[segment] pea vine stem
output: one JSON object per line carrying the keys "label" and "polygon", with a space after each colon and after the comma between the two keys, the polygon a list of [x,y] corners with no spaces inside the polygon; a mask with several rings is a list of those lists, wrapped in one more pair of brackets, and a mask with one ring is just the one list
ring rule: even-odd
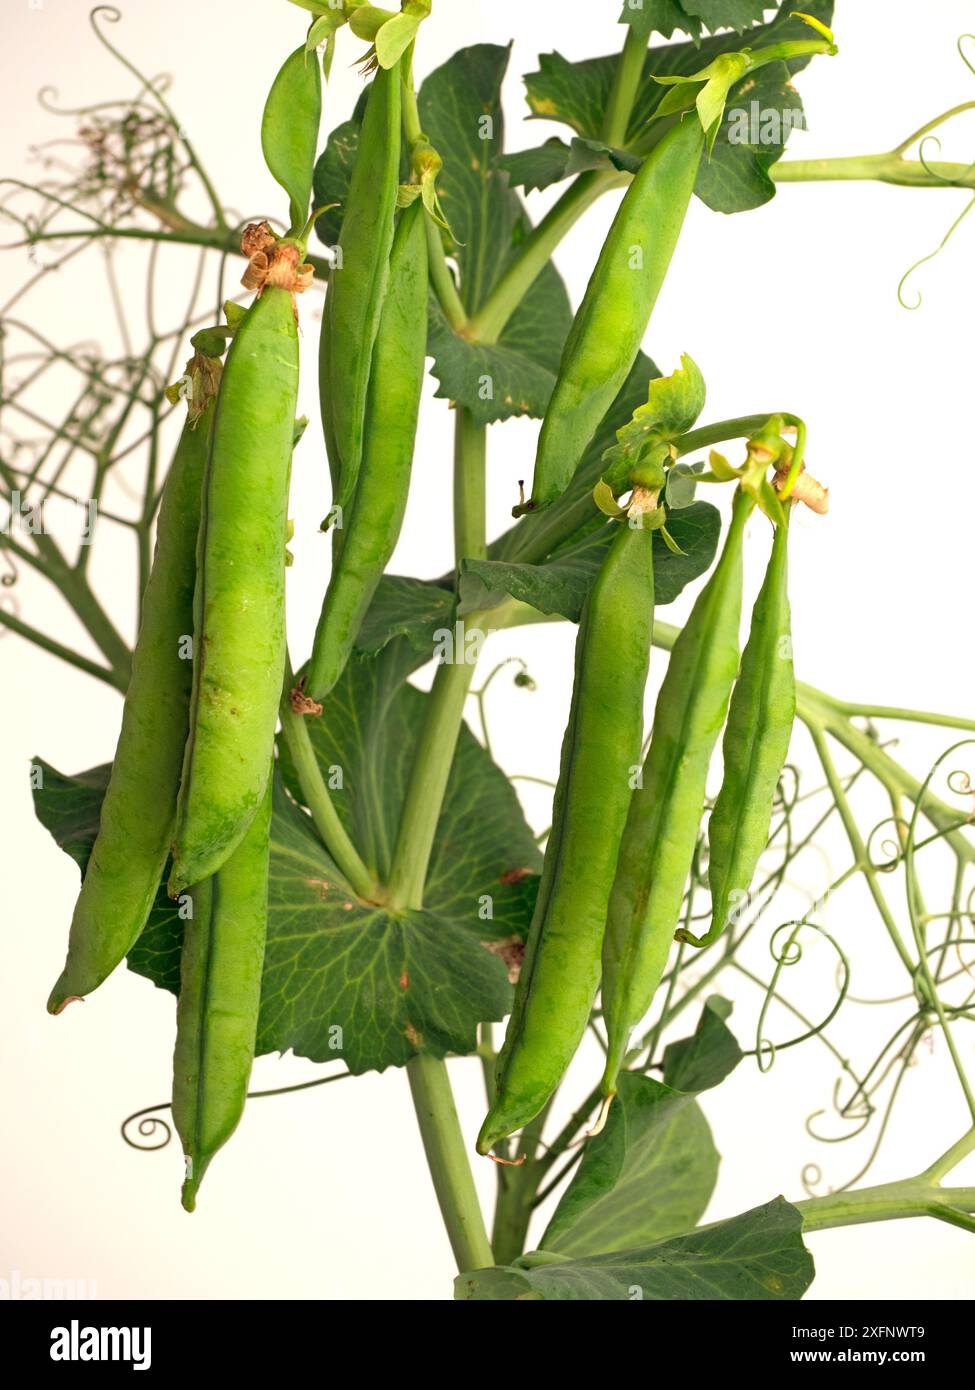
{"label": "pea vine stem", "polygon": [[[439,303],[451,327],[458,333],[464,333],[467,323],[467,315],[445,255],[443,241],[438,226],[429,215],[425,220],[427,243],[429,276]],[[412,59],[404,75],[402,90],[402,120],[404,140],[409,151],[421,137],[422,131],[412,73]]]}
{"label": "pea vine stem", "polygon": [[283,734],[306,802],[314,824],[327,850],[357,896],[367,901],[375,901],[379,892],[376,880],[363,861],[343,826],[333,804],[313,747],[306,719],[291,708],[290,693],[295,681],[289,661],[287,666],[280,715]]}
{"label": "pea vine stem", "polygon": [[794,1204],[802,1215],[804,1232],[808,1233],[830,1228],[877,1221],[929,1216],[975,1231],[975,1223],[969,1214],[975,1211],[975,1187],[942,1188],[923,1176],[916,1178],[798,1201]]}
{"label": "pea vine stem", "polygon": [[775,184],[824,181],[871,181],[906,187],[975,189],[975,169],[971,165],[954,162],[905,160],[896,150],[872,155],[848,156],[809,160],[782,160],[771,166],[770,173]]}
{"label": "pea vine stem", "polygon": [[407,1063],[407,1072],[418,1125],[435,1191],[459,1272],[493,1266],[494,1260],[473,1179],[467,1149],[458,1119],[445,1062],[420,1054]]}
{"label": "pea vine stem", "polygon": [[[428,865],[476,659],[477,647],[471,660],[460,630],[455,628],[455,659],[438,666],[414,756],[385,895],[389,908],[421,908]],[[460,1272],[494,1265],[494,1259],[474,1181],[468,1149],[460,1127],[445,1062],[420,1053],[406,1065],[418,1125],[441,1214]],[[477,425],[466,411],[458,410],[455,422],[455,560],[458,571],[466,553],[483,554],[485,542],[485,427]],[[476,629],[479,615],[471,615],[470,626]]]}

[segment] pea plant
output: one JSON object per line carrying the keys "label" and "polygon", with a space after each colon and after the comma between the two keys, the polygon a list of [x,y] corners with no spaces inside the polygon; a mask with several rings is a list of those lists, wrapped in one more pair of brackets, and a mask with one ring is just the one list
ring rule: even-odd
{"label": "pea plant", "polygon": [[[804,110],[794,81],[811,62],[838,62],[831,0],[809,0],[808,13],[748,0],[625,0],[620,53],[573,62],[548,53],[525,79],[530,113],[564,124],[566,137],[506,155],[500,93],[510,49],[474,43],[420,79],[431,0],[405,0],[398,12],[345,0],[276,0],[281,30],[296,28],[253,137],[281,197],[252,219],[229,211],[171,105],[169,83],[146,76],[111,39],[119,11],[96,7],[91,29],[122,65],[133,92],[66,112],[77,134],[44,150],[37,184],[6,180],[2,211],[33,264],[2,316],[0,483],[11,519],[2,532],[3,627],[125,696],[114,763],[69,775],[36,757],[30,767],[37,817],[83,874],[50,1013],[92,996],[121,964],[177,997],[172,1103],[130,1117],[147,1148],[177,1132],[187,1159],[182,1204],[193,1211],[206,1172],[242,1117],[254,1055],[291,1052],[325,1068],[309,1086],[402,1067],[465,1299],[799,1299],[814,1278],[804,1234],[846,1224],[925,1216],[975,1231],[975,1190],[949,1181],[975,1144],[975,1101],[959,1036],[972,1017],[972,786],[963,769],[975,720],[842,700],[795,679],[788,588],[788,535],[797,508],[826,512],[829,488],[806,467],[807,422],[783,408],[709,422],[703,377],[691,354],[661,370],[641,350],[693,196],[726,215],[748,214],[791,181],[857,177],[921,187],[975,187],[973,168],[930,159],[932,132],[973,101],[951,108],[884,155],[801,162],[782,157]],[[749,1060],[763,1072],[807,1040],[827,1050],[838,1071],[834,1119],[846,1139],[877,1128],[866,1164],[825,1193],[815,1164],[802,1175],[807,1192],[704,1225],[719,1159],[698,1099]],[[490,746],[487,695],[513,658],[474,681],[489,633],[552,621],[578,624],[570,706],[548,830],[536,836]],[[454,418],[454,569],[432,580],[387,573],[404,520],[427,360]],[[937,1036],[956,1076],[960,1138],[919,1173],[877,1186],[863,1184],[918,1048]],[[878,1053],[850,1060],[830,1032],[840,1009],[855,1008],[842,892],[863,885],[902,982],[896,1028]],[[327,470],[332,502],[314,544],[332,560],[311,652],[289,651],[283,614],[290,547],[305,539],[288,519],[292,454],[297,468]],[[30,296],[98,247],[123,351],[115,359],[39,327]],[[541,419],[534,471],[500,537],[485,533],[489,444],[515,416]],[[132,535],[139,636],[131,647],[99,597],[91,555],[111,527]],[[552,252],[605,192],[622,194],[574,316]],[[27,570],[56,590],[90,638],[91,656],[32,624],[16,587]],[[798,917],[781,906],[827,826],[843,835],[850,859]],[[789,979],[811,941],[836,955],[836,997],[814,1018],[790,998]],[[901,720],[959,732],[932,769],[920,776],[896,761],[885,729]],[[364,84],[356,107],[320,141],[323,98],[335,54],[361,62]],[[446,1058],[482,1068],[486,1114],[478,1136],[460,1131]],[[300,333],[318,344],[321,422],[297,419]],[[160,264],[192,247],[198,262],[183,304],[160,306]],[[42,523],[46,504],[76,499],[96,521],[80,543]],[[565,1098],[566,1072],[588,1034],[605,1056],[586,1093]],[[757,1021],[747,1047],[734,1030],[722,984],[755,992]],[[475,1192],[472,1164],[493,1161],[498,1186],[491,1233]],[[743,601],[744,556],[760,550],[766,575],[750,613]],[[119,267],[142,257],[143,313],[118,288]],[[646,736],[643,709],[652,652],[668,663]],[[661,614],[687,588],[697,589],[682,630]],[[868,787],[891,807],[879,826],[864,817]],[[540,221],[528,217],[532,192],[560,189]],[[822,775],[789,759],[805,735]],[[428,694],[409,679],[433,662]]]}

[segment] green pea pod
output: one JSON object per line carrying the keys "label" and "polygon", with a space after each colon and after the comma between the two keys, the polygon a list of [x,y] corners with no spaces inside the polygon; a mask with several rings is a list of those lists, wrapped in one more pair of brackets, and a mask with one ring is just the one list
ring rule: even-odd
{"label": "green pea pod", "polygon": [[[112,771],[102,807],[99,827],[72,919],[66,964],[48,999],[48,1011],[58,1014],[68,1001],[91,994],[123,960],[143,930],[162,877],[172,838],[181,763],[188,730],[192,664],[180,647],[192,635],[196,540],[208,443],[214,407],[194,394],[197,413],[185,424],[163,489],[152,570],[143,596],[142,618]],[[205,382],[208,373],[202,370],[193,381]],[[220,363],[207,359],[211,373]]]}
{"label": "green pea pod", "polygon": [[642,709],[653,624],[653,534],[649,527],[623,523],[619,528],[584,608],[577,639],[574,688],[539,891],[507,1035],[497,1062],[495,1099],[478,1136],[477,1147],[482,1154],[538,1114],[561,1080],[585,1031],[599,981],[601,944],[620,841],[630,799],[631,776],[639,764],[643,725]]}
{"label": "green pea pod", "polygon": [[308,214],[322,109],[321,72],[316,56],[307,52],[303,44],[285,60],[270,89],[264,109],[261,128],[261,142],[265,161],[273,177],[290,197],[291,236],[301,232]]}
{"label": "green pea pod", "polygon": [[204,487],[194,604],[194,683],[178,807],[169,890],[171,897],[216,872],[243,837],[265,794],[285,664],[284,583],[288,490],[298,382],[298,337],[291,294],[268,285],[247,312],[230,346],[217,403]]}
{"label": "green pea pod", "polygon": [[753,611],[751,627],[731,701],[723,744],[724,772],[722,784],[709,821],[709,881],[712,899],[712,921],[708,932],[700,938],[681,928],[678,938],[700,948],[713,943],[748,903],[752,879],[767,841],[776,790],[789,749],[796,704],[787,575],[788,524],[776,526],[767,573]]}
{"label": "green pea pod", "polygon": [[400,166],[401,73],[399,64],[389,70],[379,69],[369,91],[338,244],[339,258],[329,277],[328,302],[320,344],[319,378],[326,442],[337,454],[337,461],[330,461],[331,471],[339,473],[338,505],[348,508],[356,485],[362,452],[364,418],[371,359],[387,284]]}
{"label": "green pea pod", "polygon": [[261,805],[244,838],[216,875],[197,884],[192,891],[193,914],[185,923],[173,1075],[173,1117],[186,1157],[186,1176],[182,1193],[183,1207],[192,1212],[199,1187],[210,1160],[235,1130],[243,1112],[255,1048],[266,937],[272,776]]}
{"label": "green pea pod", "polygon": [[366,416],[366,431],[360,475],[340,555],[336,558],[318,626],[306,683],[306,692],[318,701],[329,692],[343,671],[376,588],[396,545],[406,508],[424,366],[427,304],[427,248],[423,206],[417,201],[402,214],[392,247],[389,284],[373,355]]}
{"label": "green pea pod", "polygon": [[565,343],[556,383],[541,427],[535,463],[530,508],[549,504],[564,491],[585,449],[631,369],[671,261],[692,194],[703,149],[704,134],[699,121],[692,117],[673,127],[648,156],[622,200]]}
{"label": "green pea pod", "polygon": [[747,493],[737,491],[726,541],[715,571],[698,597],[686,624],[674,646],[656,704],[652,736],[640,784],[634,792],[622,838],[603,944],[602,1007],[608,1034],[608,1054],[602,1085],[604,1095],[612,1096],[632,1028],[645,1015],[664,970],[677,923],[705,802],[706,780],[714,747],[723,726],[739,659],[743,532],[753,504]]}

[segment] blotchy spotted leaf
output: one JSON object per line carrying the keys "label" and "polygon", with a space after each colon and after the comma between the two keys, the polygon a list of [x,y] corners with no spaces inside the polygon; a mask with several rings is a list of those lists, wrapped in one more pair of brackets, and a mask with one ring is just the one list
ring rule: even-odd
{"label": "blotchy spotted leaf", "polygon": [[[439,1057],[472,1050],[479,1021],[500,1021],[511,1005],[505,960],[485,944],[525,936],[532,909],[530,886],[540,867],[540,855],[511,785],[466,727],[459,740],[432,857],[424,911],[391,913],[357,899],[322,846],[308,817],[281,783],[276,786],[272,821],[268,932],[257,1052],[292,1050],[316,1061],[342,1060],[354,1073],[403,1064],[420,1051]],[[428,696],[404,683],[404,676],[424,658],[400,636],[377,658],[356,657],[314,727],[313,741],[340,816],[354,833],[367,826],[361,842],[367,861],[386,870],[416,739]],[[42,785],[34,791],[38,817],[83,870],[95,838],[108,769],[102,768],[69,779],[42,764]],[[161,887],[147,926],[128,959],[130,968],[171,992],[178,992],[182,921]],[[288,760],[282,759],[282,770],[296,788]]]}
{"label": "blotchy spotted leaf", "polygon": [[268,906],[276,926],[268,935],[258,1036],[258,1053],[289,1050],[318,1062],[340,1059],[355,1073],[404,1064],[421,1051],[438,1057],[474,1049],[478,1018],[500,1019],[509,1005],[510,992],[503,963],[481,946],[473,932],[431,911],[392,913],[358,902],[320,846],[308,819],[280,790],[275,805],[275,847]]}

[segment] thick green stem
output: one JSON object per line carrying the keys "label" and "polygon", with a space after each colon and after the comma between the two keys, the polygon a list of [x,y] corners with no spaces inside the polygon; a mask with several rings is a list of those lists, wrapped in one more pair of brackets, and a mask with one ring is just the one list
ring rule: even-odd
{"label": "thick green stem", "polygon": [[419,1054],[408,1063],[407,1071],[418,1124],[437,1198],[459,1272],[470,1271],[493,1266],[494,1260],[474,1184],[466,1146],[458,1120],[445,1062]]}
{"label": "thick green stem", "polygon": [[[430,281],[442,310],[450,325],[456,332],[463,333],[467,324],[467,315],[461,300],[451,271],[447,262],[440,230],[432,218],[427,216],[425,220]],[[412,75],[412,64],[403,81],[402,98],[402,120],[404,137],[408,150],[421,136],[421,126]]]}
{"label": "thick green stem", "polygon": [[803,1218],[803,1227],[806,1232],[869,1222],[915,1217],[932,1216],[940,1219],[975,1211],[975,1188],[939,1188],[920,1177],[863,1189],[831,1194],[794,1203]]}
{"label": "thick green stem", "polygon": [[599,170],[580,174],[544,217],[521,242],[515,256],[481,307],[469,321],[466,336],[483,343],[495,343],[511,315],[518,306],[566,233],[584,211],[608,189],[625,185],[632,176],[614,171]]}
{"label": "thick green stem", "polygon": [[642,78],[647,46],[647,36],[639,34],[635,26],[629,26],[617,65],[602,127],[602,138],[608,146],[619,147],[625,144],[630,117]]}
{"label": "thick green stem", "polygon": [[469,411],[458,405],[456,413],[454,455],[454,525],[455,559],[458,575],[464,558],[481,559],[486,555],[485,522],[486,512],[486,451],[487,427],[475,421]]}
{"label": "thick green stem", "polygon": [[936,188],[957,187],[975,189],[975,169],[971,165],[939,161],[922,162],[905,160],[894,151],[871,155],[809,160],[786,160],[775,163],[769,171],[775,183],[826,181],[877,181],[903,187]]}
{"label": "thick green stem", "polygon": [[[427,704],[424,722],[414,754],[413,764],[403,806],[386,897],[390,908],[421,907],[429,859],[463,717],[464,708],[476,663],[468,659],[464,641],[459,641],[451,661],[443,661],[438,667]],[[464,632],[469,635],[478,631],[485,615],[473,613],[464,623]]]}
{"label": "thick green stem", "polygon": [[[401,817],[388,886],[388,901],[392,907],[420,907],[431,850],[463,717],[466,700],[484,636],[484,614],[472,613],[455,625],[452,647],[435,674],[424,722],[416,750]],[[457,570],[464,556],[485,554],[485,480],[486,428],[475,423],[467,410],[458,408],[455,421],[454,484],[455,554]]]}
{"label": "thick green stem", "polygon": [[922,1174],[923,1178],[930,1182],[938,1183],[960,1163],[975,1150],[975,1125],[964,1136],[953,1145]]}

